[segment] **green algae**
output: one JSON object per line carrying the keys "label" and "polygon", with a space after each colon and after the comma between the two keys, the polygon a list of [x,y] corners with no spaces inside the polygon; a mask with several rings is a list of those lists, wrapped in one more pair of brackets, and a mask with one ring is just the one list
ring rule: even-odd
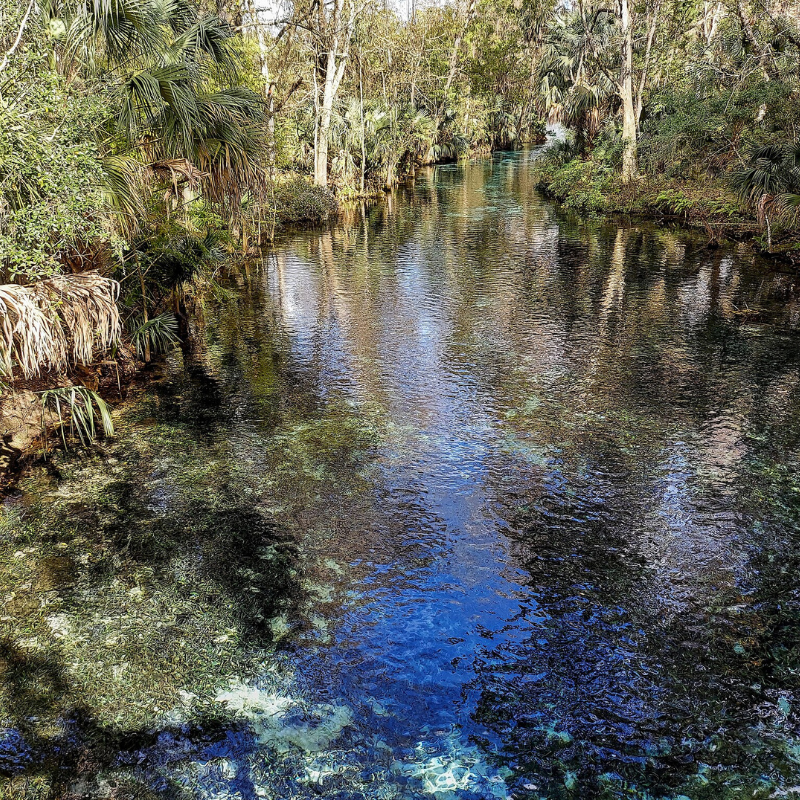
{"label": "green algae", "polygon": [[[83,460],[61,452],[27,478],[22,489],[41,498],[33,508],[24,500],[7,504],[0,518],[0,725],[17,729],[44,750],[65,739],[64,719],[91,720],[90,746],[159,729],[231,718],[230,710],[217,697],[226,679],[260,674],[278,642],[304,624],[324,638],[326,625],[318,609],[336,599],[336,592],[322,580],[305,576],[304,558],[292,541],[298,509],[306,506],[310,485],[334,481],[340,468],[352,469],[357,483],[377,440],[375,424],[354,414],[352,407],[321,418],[290,422],[248,444],[247,458],[231,458],[230,443],[216,437],[194,438],[181,423],[153,422],[157,410],[143,403],[121,416],[117,439]],[[286,727],[279,740],[325,746],[347,722],[335,708],[330,719],[313,728]],[[18,796],[37,799],[61,790],[44,775]],[[329,557],[319,575],[342,575],[342,567]],[[150,402],[163,407],[164,401],[157,393]]]}

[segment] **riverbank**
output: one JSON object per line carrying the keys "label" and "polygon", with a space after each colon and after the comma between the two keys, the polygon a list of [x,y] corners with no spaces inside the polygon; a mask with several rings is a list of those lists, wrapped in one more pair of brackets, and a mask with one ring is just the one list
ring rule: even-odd
{"label": "riverbank", "polygon": [[6,387],[0,399],[0,495],[12,491],[26,468],[47,456],[50,451],[68,441],[72,444],[80,444],[79,437],[73,433],[69,414],[65,406],[60,413],[44,401],[44,394],[55,389],[85,388],[95,393],[112,409],[128,398],[136,386],[147,383],[147,374],[158,366],[154,363],[146,363],[136,357],[135,350],[126,342],[118,347],[113,358],[106,358],[88,366],[79,366],[68,372],[55,375],[46,374],[34,379],[19,379]]}
{"label": "riverbank", "polygon": [[766,226],[760,223],[752,209],[735,194],[728,179],[707,177],[693,181],[642,175],[634,182],[625,185],[616,170],[604,163],[577,157],[564,163],[544,158],[534,166],[537,188],[566,209],[589,214],[623,214],[645,219],[669,221],[705,232],[710,246],[717,246],[723,242],[748,242],[758,254],[795,267],[800,267],[800,231],[774,226],[769,240]]}
{"label": "riverbank", "polygon": [[[213,246],[221,250],[228,265],[256,255],[282,230],[317,226],[336,215],[339,209],[338,201],[330,190],[316,186],[299,174],[290,173],[274,181],[269,207],[264,210],[258,223],[250,220],[248,226],[226,226],[218,219],[204,229],[199,227],[203,219],[190,219],[183,228],[142,232],[132,245],[138,257],[150,264],[140,277],[143,293],[147,298],[150,319],[163,312],[172,315],[175,298],[180,296],[184,311],[173,321],[177,333],[170,345],[186,340],[189,328],[186,320],[201,312],[202,298],[193,311],[188,295],[212,293],[219,288],[213,276],[206,275],[207,268],[218,255],[209,258],[206,240],[213,239]],[[41,367],[38,374],[24,377],[17,368],[0,383],[0,493],[11,491],[26,466],[47,455],[49,450],[67,441],[81,441],[74,433],[68,405],[64,402],[59,409],[47,402],[46,393],[56,390],[84,389],[94,393],[112,409],[126,398],[136,383],[145,379],[159,358],[145,358],[134,344],[135,330],[123,328],[119,339],[108,352],[96,349],[92,363],[72,363],[57,369]],[[141,308],[142,296],[135,293],[119,301],[120,314],[134,325]],[[112,262],[101,266],[104,272],[119,277],[124,264]]]}

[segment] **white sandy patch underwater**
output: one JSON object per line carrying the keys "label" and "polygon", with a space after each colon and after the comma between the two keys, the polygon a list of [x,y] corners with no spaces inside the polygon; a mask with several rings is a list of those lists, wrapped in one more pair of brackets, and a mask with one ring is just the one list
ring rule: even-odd
{"label": "white sandy patch underwater", "polygon": [[423,726],[415,740],[405,739],[406,725],[374,698],[364,697],[360,708],[338,700],[331,702],[309,702],[307,698],[294,692],[295,681],[269,672],[254,682],[237,679],[217,691],[214,700],[232,715],[238,726],[226,741],[166,765],[160,774],[168,781],[184,786],[199,800],[252,800],[256,798],[287,800],[331,797],[370,800],[504,800],[510,797],[503,772],[492,766],[478,747],[468,742],[457,726],[443,729]]}

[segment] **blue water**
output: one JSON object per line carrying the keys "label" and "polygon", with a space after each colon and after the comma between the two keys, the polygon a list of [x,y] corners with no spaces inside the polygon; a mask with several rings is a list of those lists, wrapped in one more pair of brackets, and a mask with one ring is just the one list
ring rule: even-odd
{"label": "blue water", "polygon": [[[530,151],[430,170],[384,203],[355,211],[330,230],[286,234],[259,263],[229,276],[231,291],[197,320],[192,346],[170,355],[161,379],[118,414],[118,436],[90,459],[62,453],[51,467],[34,469],[7,506],[2,544],[10,559],[3,585],[28,573],[37,603],[11,605],[5,616],[6,686],[0,765],[14,781],[38,773],[57,796],[210,798],[696,798],[800,796],[800,739],[796,701],[800,623],[797,460],[800,437],[799,319],[791,279],[739,248],[708,249],[694,234],[629,220],[577,219],[561,212],[535,192]],[[43,577],[55,557],[69,560],[47,584]]]}

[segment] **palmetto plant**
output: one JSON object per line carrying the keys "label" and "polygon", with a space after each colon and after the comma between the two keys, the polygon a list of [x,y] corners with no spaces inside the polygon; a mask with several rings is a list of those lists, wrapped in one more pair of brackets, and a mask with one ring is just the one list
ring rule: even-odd
{"label": "palmetto plant", "polygon": [[195,6],[183,0],[68,0],[53,7],[71,22],[64,49],[67,56],[94,70],[107,90],[111,102],[107,133],[114,150],[104,160],[107,196],[129,232],[137,228],[155,184],[166,185],[167,210],[188,200],[199,191],[230,216],[238,215],[244,195],[263,191],[266,181],[267,137],[265,131],[265,108],[262,100],[253,90],[235,84],[238,78],[238,55],[232,45],[233,30],[215,16],[200,16]]}
{"label": "palmetto plant", "polygon": [[364,109],[362,132],[361,108],[357,99],[341,104],[332,121],[330,145],[333,154],[331,176],[342,186],[354,185],[362,165],[361,137],[364,136],[364,149],[366,157],[364,171],[368,179],[379,179],[387,187],[394,184],[403,165],[409,166],[416,162],[428,160],[430,151],[436,142],[437,132],[433,118],[426,111],[400,104],[388,105],[382,101],[371,101]]}
{"label": "palmetto plant", "polygon": [[83,386],[72,386],[45,390],[41,395],[42,435],[46,443],[47,411],[56,415],[63,444],[67,447],[67,437],[66,432],[68,427],[70,437],[77,436],[83,446],[90,444],[96,439],[100,429],[108,436],[113,435],[114,431],[113,422],[107,405],[97,393]]}
{"label": "palmetto plant", "polygon": [[171,312],[166,312],[146,321],[137,321],[132,333],[132,341],[136,349],[137,357],[141,359],[145,358],[146,354],[163,353],[175,347],[180,341],[178,334],[178,325],[176,317]]}
{"label": "palmetto plant", "polygon": [[788,144],[773,144],[754,149],[746,167],[732,177],[734,186],[741,197],[752,204],[756,209],[760,224],[766,227],[769,251],[772,247],[772,230],[771,217],[790,222],[796,221],[800,206],[800,144],[796,143]]}
{"label": "palmetto plant", "polygon": [[605,119],[613,109],[616,96],[615,86],[610,76],[609,67],[616,54],[616,27],[614,15],[610,12],[599,10],[586,17],[575,11],[561,16],[550,31],[543,51],[540,69],[540,92],[551,121],[561,123],[575,130],[579,145],[591,144]]}

